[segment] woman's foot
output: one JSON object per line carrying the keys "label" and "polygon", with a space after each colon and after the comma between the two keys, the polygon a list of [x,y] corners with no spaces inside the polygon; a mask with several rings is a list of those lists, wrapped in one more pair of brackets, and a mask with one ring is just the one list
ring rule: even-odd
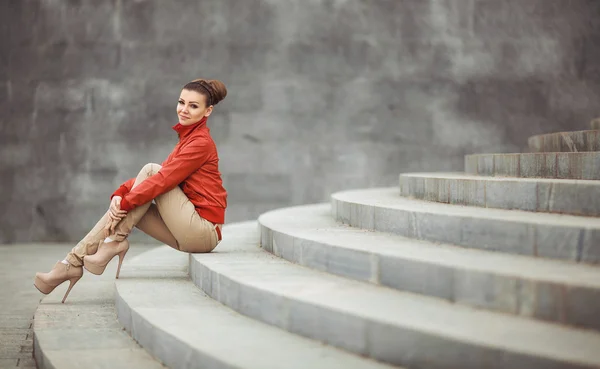
{"label": "woman's foot", "polygon": [[36,273],[34,281],[34,285],[41,293],[48,294],[51,292],[59,285],[68,280],[71,282],[61,302],[64,303],[69,293],[73,287],[82,276],[83,274],[83,269],[81,266],[77,267],[70,264],[65,264],[59,261],[55,265],[51,271],[47,273]]}
{"label": "woman's foot", "polygon": [[119,262],[116,277],[118,279],[123,260],[129,248],[129,243],[127,239],[120,242],[116,241],[105,243],[101,243],[96,253],[92,255],[86,255],[83,259],[85,269],[94,274],[99,275],[103,273],[108,264],[115,256],[119,255]]}

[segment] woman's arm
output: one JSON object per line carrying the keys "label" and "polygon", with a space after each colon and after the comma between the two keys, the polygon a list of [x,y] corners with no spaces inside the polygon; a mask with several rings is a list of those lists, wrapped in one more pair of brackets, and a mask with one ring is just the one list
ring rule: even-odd
{"label": "woman's arm", "polygon": [[134,208],[150,201],[156,197],[173,189],[208,161],[211,152],[210,147],[210,141],[205,139],[199,139],[189,143],[168,163],[163,166],[156,174],[148,178],[127,193],[122,196],[121,205],[120,209],[128,211]]}

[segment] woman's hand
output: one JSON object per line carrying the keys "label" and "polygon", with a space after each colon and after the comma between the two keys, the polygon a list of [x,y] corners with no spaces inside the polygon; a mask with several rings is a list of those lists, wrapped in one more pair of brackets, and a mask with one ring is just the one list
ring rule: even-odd
{"label": "woman's hand", "polygon": [[104,237],[108,237],[113,234],[114,234],[116,227],[119,222],[119,220],[114,220],[111,218],[109,218],[104,228]]}
{"label": "woman's hand", "polygon": [[109,215],[112,220],[116,220],[119,221],[123,219],[127,214],[127,211],[123,210],[120,209],[121,197],[119,196],[114,196],[111,201],[111,202],[109,210]]}
{"label": "woman's hand", "polygon": [[111,201],[108,214],[109,218],[104,228],[105,237],[107,237],[114,233],[117,225],[126,215],[127,211],[120,209],[121,197],[115,195]]}

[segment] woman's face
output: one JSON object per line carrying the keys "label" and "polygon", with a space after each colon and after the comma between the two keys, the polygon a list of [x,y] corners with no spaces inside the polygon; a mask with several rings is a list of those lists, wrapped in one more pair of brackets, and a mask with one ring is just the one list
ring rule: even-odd
{"label": "woman's face", "polygon": [[183,89],[181,92],[177,106],[177,114],[179,118],[179,123],[183,125],[190,125],[196,123],[201,120],[204,116],[208,117],[212,111],[212,107],[205,107],[206,101],[205,96],[195,91]]}

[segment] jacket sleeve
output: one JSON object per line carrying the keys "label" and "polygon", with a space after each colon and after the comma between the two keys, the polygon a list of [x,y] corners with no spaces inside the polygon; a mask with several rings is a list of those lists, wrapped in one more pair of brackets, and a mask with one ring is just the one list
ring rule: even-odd
{"label": "jacket sleeve", "polygon": [[131,178],[125,182],[110,196],[111,201],[114,196],[119,196],[123,199],[124,195],[131,191],[133,185],[135,181],[135,178]]}
{"label": "jacket sleeve", "polygon": [[200,138],[189,143],[168,163],[163,166],[156,174],[148,178],[134,188],[122,197],[120,208],[127,211],[151,201],[156,197],[169,191],[178,185],[207,162],[210,155],[210,144],[209,140]]}

